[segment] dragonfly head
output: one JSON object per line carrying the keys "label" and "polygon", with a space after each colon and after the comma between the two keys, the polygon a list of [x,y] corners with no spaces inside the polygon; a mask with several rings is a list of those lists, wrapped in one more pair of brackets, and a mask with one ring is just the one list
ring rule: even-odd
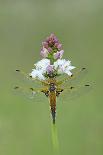
{"label": "dragonfly head", "polygon": [[55,91],[56,88],[54,83],[50,83],[50,86],[49,90],[50,92]]}

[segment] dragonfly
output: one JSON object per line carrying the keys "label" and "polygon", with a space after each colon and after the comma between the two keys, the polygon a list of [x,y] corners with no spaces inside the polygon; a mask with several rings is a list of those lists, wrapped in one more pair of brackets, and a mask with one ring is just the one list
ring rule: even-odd
{"label": "dragonfly", "polygon": [[[84,75],[85,72],[86,74],[86,68],[82,68],[80,69],[75,72],[70,76],[65,77],[62,79],[60,79],[56,77],[51,75],[52,76],[50,76],[45,80],[43,80],[39,81],[41,83],[41,88],[37,89],[34,87],[27,88],[27,91],[31,93],[33,99],[34,98],[35,100],[35,94],[39,94],[42,93],[48,98],[49,98],[50,109],[52,118],[53,124],[55,124],[56,118],[56,111],[57,99],[60,95],[64,93],[65,94],[67,94],[67,98],[69,94],[71,97],[73,93],[76,94],[79,90],[79,89],[83,92],[85,90],[89,91],[88,90],[87,88],[90,88],[91,85],[87,83],[88,84],[84,84],[76,86],[75,87],[75,82],[74,83],[73,85],[73,81],[77,81],[76,82],[80,80],[77,80],[80,75]],[[32,81],[33,83],[38,82],[38,80],[39,79],[32,79],[32,77],[28,74],[18,69],[15,71],[18,72],[24,76],[28,79]],[[17,90],[25,92],[25,89],[19,86],[15,86],[14,89]]]}

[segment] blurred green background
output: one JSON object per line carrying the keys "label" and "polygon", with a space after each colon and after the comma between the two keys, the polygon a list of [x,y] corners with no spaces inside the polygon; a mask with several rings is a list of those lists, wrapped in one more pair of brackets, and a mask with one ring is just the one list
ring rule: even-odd
{"label": "blurred green background", "polygon": [[[52,32],[54,32],[61,42],[65,51],[64,57],[69,58],[74,66],[79,67],[84,66],[88,68],[88,73],[86,77],[86,80],[94,83],[91,92],[76,99],[69,101],[68,96],[63,99],[59,99],[57,109],[57,119],[56,123],[59,146],[59,155],[103,155],[103,102],[102,91],[103,75],[102,71],[103,61],[103,0],[51,0],[53,1],[45,0],[0,0],[0,155],[49,155],[56,154],[53,150],[51,127],[51,120],[48,100],[43,95],[39,96],[39,100],[29,100],[20,95],[14,95],[13,88],[15,84],[22,84],[23,80],[15,73],[15,69],[20,68],[27,72],[31,72],[34,62],[40,60],[39,52],[41,47],[41,42]],[[24,86],[29,86],[29,84],[25,82]]]}

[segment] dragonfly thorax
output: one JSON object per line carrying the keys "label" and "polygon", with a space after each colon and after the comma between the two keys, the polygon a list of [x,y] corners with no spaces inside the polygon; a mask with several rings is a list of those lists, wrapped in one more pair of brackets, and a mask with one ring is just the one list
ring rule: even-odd
{"label": "dragonfly thorax", "polygon": [[50,83],[49,91],[51,92],[56,90],[56,87],[54,83]]}

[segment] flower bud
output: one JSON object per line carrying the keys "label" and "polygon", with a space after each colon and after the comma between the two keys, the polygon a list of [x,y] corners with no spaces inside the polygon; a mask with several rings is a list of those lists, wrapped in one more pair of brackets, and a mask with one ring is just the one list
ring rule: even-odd
{"label": "flower bud", "polygon": [[54,59],[61,59],[63,55],[64,51],[65,50],[60,50],[62,51],[56,51],[58,52],[54,53]]}
{"label": "flower bud", "polygon": [[48,43],[46,42],[42,42],[42,44],[44,48],[48,48]]}
{"label": "flower bud", "polygon": [[48,50],[47,49],[43,47],[40,53],[40,55],[44,58],[48,57]]}
{"label": "flower bud", "polygon": [[50,46],[48,49],[48,52],[51,52],[52,50],[52,48]]}

